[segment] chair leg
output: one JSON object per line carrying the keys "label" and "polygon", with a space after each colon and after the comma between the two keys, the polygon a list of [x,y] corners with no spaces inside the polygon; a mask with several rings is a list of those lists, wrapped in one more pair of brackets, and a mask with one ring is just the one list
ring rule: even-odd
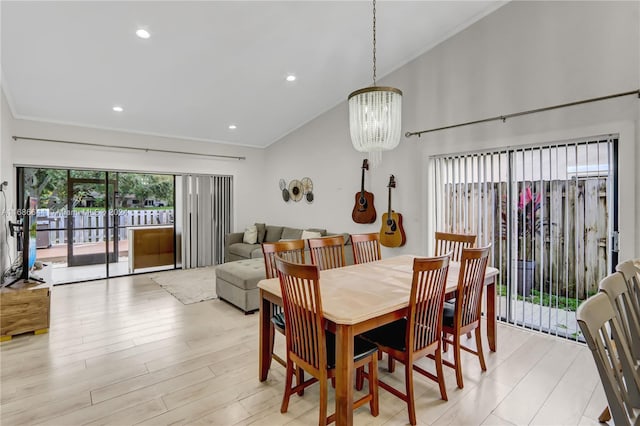
{"label": "chair leg", "polygon": [[377,358],[378,360],[382,360],[383,356],[383,352],[382,351],[378,351]]}
{"label": "chair leg", "polygon": [[389,354],[387,354],[388,358],[388,371],[392,373],[395,371],[395,359]]}
{"label": "chair leg", "polygon": [[275,335],[276,333],[274,328],[272,328],[270,335],[270,340],[269,345],[270,343],[269,353],[272,354],[274,353]]}
{"label": "chair leg", "polygon": [[604,423],[609,421],[610,419],[611,421],[611,416],[610,411],[608,405],[602,412],[598,418],[599,422]]}
{"label": "chair leg", "polygon": [[436,352],[434,357],[439,387],[441,395],[441,400],[448,401],[445,384],[443,370],[442,357],[442,353],[439,347]]}
{"label": "chair leg", "polygon": [[[295,372],[296,380],[296,385],[301,385],[304,381],[304,371],[301,367],[297,367]],[[304,389],[302,389],[296,393],[300,396],[304,396]]]}
{"label": "chair leg", "polygon": [[332,388],[335,389],[336,383],[336,381],[335,376],[331,378],[331,380]]}
{"label": "chair leg", "polygon": [[372,357],[372,359],[368,366],[369,372],[368,376],[368,380],[369,392],[372,398],[370,402],[370,409],[372,416],[377,417],[379,414],[379,407],[378,384],[378,372],[377,357]]}
{"label": "chair leg", "polygon": [[461,363],[461,354],[460,341],[460,336],[454,335],[454,340],[453,344],[454,350],[454,361],[455,365],[456,377],[457,386],[461,389],[463,388],[463,381]]}
{"label": "chair leg", "polygon": [[405,376],[406,392],[409,421],[412,426],[417,424],[416,418],[415,407],[414,393],[413,384],[413,362],[405,362]]}
{"label": "chair leg", "polygon": [[363,389],[364,379],[363,368],[365,367],[359,367],[356,371],[356,390],[358,390],[359,391]]}
{"label": "chair leg", "polygon": [[287,360],[286,372],[285,385],[285,390],[281,406],[281,413],[285,413],[288,409],[288,405],[292,389],[292,380],[294,372],[293,371],[294,369],[293,362],[288,359]]}
{"label": "chair leg", "polygon": [[320,379],[320,396],[319,419],[319,425],[326,425],[327,423],[328,388],[328,384],[325,375],[325,379]]}
{"label": "chair leg", "polygon": [[476,343],[478,355],[482,371],[486,371],[486,365],[483,353],[483,349],[481,337],[481,328],[477,327],[475,330]]}
{"label": "chair leg", "polygon": [[448,344],[447,340],[448,338],[448,334],[443,332],[442,342],[443,342],[442,348],[443,352],[447,352],[448,348]]}

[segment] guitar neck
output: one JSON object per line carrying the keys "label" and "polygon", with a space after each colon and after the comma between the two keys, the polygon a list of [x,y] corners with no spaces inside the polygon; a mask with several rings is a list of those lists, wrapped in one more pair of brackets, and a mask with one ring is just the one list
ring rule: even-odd
{"label": "guitar neck", "polygon": [[391,193],[392,191],[391,186],[388,191],[388,218],[392,217],[391,216],[392,211],[391,202]]}
{"label": "guitar neck", "polygon": [[365,191],[364,186],[365,174],[365,170],[366,169],[362,168],[361,183],[361,193],[363,196]]}

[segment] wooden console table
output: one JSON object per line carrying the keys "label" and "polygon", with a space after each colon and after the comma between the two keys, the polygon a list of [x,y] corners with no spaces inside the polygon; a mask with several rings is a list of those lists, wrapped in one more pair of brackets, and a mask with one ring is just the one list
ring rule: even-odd
{"label": "wooden console table", "polygon": [[12,336],[24,333],[31,332],[38,334],[47,333],[49,328],[50,320],[50,305],[51,281],[50,279],[45,283],[41,283],[21,280],[17,282],[10,287],[4,287],[0,289],[0,341],[4,341],[11,340]]}
{"label": "wooden console table", "polygon": [[132,273],[137,269],[158,266],[173,265],[175,261],[174,248],[174,225],[156,226],[132,227],[128,228],[129,251],[128,255],[129,263],[129,272]]}

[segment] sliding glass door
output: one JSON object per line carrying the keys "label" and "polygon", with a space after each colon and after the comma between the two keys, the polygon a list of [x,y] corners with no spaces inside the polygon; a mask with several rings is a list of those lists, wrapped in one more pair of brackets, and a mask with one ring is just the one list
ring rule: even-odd
{"label": "sliding glass door", "polygon": [[[18,205],[23,204],[27,196],[38,198],[38,233],[37,257],[40,261],[53,264],[53,283],[63,283],[111,277],[155,270],[172,269],[176,266],[174,220],[175,179],[173,175],[113,172],[107,171],[40,168],[26,168],[18,168],[19,195]],[[140,248],[138,259],[150,255],[153,260],[145,262],[142,267],[135,267],[132,257],[133,253],[129,237],[142,228],[149,229],[148,233],[163,233],[163,254],[154,257],[156,239]]]}
{"label": "sliding glass door", "polygon": [[598,290],[598,282],[615,267],[617,249],[614,239],[616,222],[615,195],[615,152],[617,140],[611,136],[580,141],[506,150],[497,152],[472,153],[432,158],[433,181],[435,188],[435,221],[437,229],[450,232],[477,234],[479,245],[492,244],[492,263],[501,270],[498,305],[501,318],[507,322],[574,339],[580,338],[575,316],[576,306]]}

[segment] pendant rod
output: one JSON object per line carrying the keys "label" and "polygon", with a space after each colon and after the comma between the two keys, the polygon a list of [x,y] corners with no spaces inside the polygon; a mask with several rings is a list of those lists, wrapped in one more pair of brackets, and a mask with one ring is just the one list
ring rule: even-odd
{"label": "pendant rod", "polygon": [[147,148],[134,147],[115,145],[92,143],[73,141],[51,139],[16,136],[12,136],[13,140],[16,141],[20,140],[49,142],[78,145],[94,147],[98,147],[122,149],[133,150],[147,152],[154,152],[174,154],[189,155],[204,156],[208,157],[229,159],[246,160],[246,157],[242,156],[237,156],[214,154],[199,153],[182,151],[166,150]]}
{"label": "pendant rod", "polygon": [[404,137],[408,138],[412,136],[416,136],[420,137],[422,134],[471,125],[488,122],[500,120],[504,122],[510,118],[547,111],[562,108],[588,103],[632,95],[637,95],[640,99],[640,89],[631,91],[583,100],[546,107],[519,112],[503,115],[467,122],[436,128],[414,132],[406,132]]}

